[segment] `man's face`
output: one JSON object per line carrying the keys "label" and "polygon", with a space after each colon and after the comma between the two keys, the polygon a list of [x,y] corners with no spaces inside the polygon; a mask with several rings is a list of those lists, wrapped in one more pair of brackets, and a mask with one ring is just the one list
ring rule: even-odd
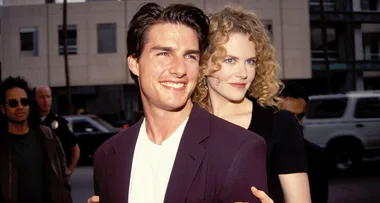
{"label": "man's face", "polygon": [[133,73],[138,76],[142,99],[144,104],[154,108],[169,111],[176,111],[180,110],[187,104],[191,102],[190,97],[196,85],[199,69],[199,64],[200,54],[197,36],[196,32],[192,29],[184,25],[167,23],[154,25],[147,33],[146,43],[143,51],[139,59],[128,57],[128,66]]}
{"label": "man's face", "polygon": [[39,107],[42,112],[50,112],[51,104],[52,102],[51,91],[49,87],[45,87],[46,86],[42,87],[37,87],[36,92],[35,98]]}
{"label": "man's face", "polygon": [[6,91],[5,96],[5,103],[1,108],[2,113],[6,115],[8,119],[9,122],[18,123],[23,123],[27,121],[29,114],[29,102],[27,94],[23,89],[16,87],[10,89]]}
{"label": "man's face", "polygon": [[306,111],[306,107],[307,105],[304,99],[300,98],[298,98],[286,97],[282,99],[285,100],[281,103],[280,108],[292,112],[296,117],[299,123],[302,124],[302,122],[304,115]]}

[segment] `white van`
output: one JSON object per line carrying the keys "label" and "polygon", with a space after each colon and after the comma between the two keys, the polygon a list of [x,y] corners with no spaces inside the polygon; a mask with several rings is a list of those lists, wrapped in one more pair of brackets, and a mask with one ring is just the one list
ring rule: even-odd
{"label": "white van", "polygon": [[349,92],[345,94],[327,95],[311,96],[303,123],[304,127],[304,134],[306,139],[322,147],[327,149],[333,165],[337,170],[347,170],[351,169],[358,164],[365,158],[372,158],[380,155],[380,92],[372,91],[365,91],[363,92]]}

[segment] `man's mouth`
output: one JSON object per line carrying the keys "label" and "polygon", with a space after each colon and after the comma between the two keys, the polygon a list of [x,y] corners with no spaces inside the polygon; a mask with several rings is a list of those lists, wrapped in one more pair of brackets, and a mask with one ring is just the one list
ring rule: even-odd
{"label": "man's mouth", "polygon": [[26,114],[23,112],[18,112],[17,111],[16,116],[24,116]]}
{"label": "man's mouth", "polygon": [[181,89],[185,87],[185,83],[180,82],[176,83],[178,82],[163,82],[159,83],[166,87],[176,89]]}

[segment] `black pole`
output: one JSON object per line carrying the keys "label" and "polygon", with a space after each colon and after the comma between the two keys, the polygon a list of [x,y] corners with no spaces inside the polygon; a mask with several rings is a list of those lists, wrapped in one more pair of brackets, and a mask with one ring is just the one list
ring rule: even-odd
{"label": "black pole", "polygon": [[72,97],[71,93],[70,82],[69,68],[68,63],[68,58],[67,39],[67,0],[64,0],[63,3],[63,32],[64,50],[64,59],[65,77],[66,87],[67,91],[68,101],[68,115],[72,115],[73,113]]}
{"label": "black pole", "polygon": [[322,39],[324,54],[324,61],[326,77],[327,77],[328,93],[332,93],[331,82],[331,72],[329,64],[329,58],[328,47],[327,34],[326,21],[325,17],[323,0],[319,0],[320,15],[321,21],[321,25]]}
{"label": "black pole", "polygon": [[353,1],[351,1],[351,4],[349,14],[349,20],[348,24],[349,30],[350,44],[349,42],[350,47],[349,49],[351,58],[347,61],[351,61],[352,77],[352,91],[356,91],[357,87],[357,74],[355,61],[356,57],[355,48],[355,31],[353,19]]}

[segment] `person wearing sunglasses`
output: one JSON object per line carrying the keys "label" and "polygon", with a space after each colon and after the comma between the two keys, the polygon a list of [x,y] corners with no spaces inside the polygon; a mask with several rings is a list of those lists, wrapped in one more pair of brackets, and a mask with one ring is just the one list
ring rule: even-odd
{"label": "person wearing sunglasses", "polygon": [[[308,165],[308,170],[311,198],[313,203],[327,203],[328,197],[328,190],[327,163],[327,156],[324,150],[318,146],[304,139],[304,143]],[[306,114],[307,106],[309,100],[307,91],[300,85],[296,83],[292,82],[285,82],[285,87],[279,96],[283,99],[280,106],[281,109],[289,111],[294,114],[298,121],[302,130],[303,127],[303,119]]]}
{"label": "person wearing sunglasses", "polygon": [[65,156],[60,142],[57,136],[47,127],[40,125],[40,121],[37,107],[31,98],[32,93],[26,80],[20,77],[13,77],[9,76],[0,86],[0,110],[3,115],[0,132],[0,202],[16,202],[20,203],[33,202],[45,203],[50,202],[72,203],[71,188],[68,182],[68,171],[65,164]]}

